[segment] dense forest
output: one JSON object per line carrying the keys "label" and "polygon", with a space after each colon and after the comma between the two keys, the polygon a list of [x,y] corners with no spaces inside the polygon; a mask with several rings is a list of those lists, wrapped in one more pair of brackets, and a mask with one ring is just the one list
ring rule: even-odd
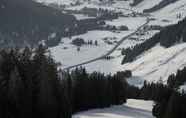
{"label": "dense forest", "polygon": [[159,32],[161,33],[156,34],[151,38],[142,43],[137,45],[133,47],[130,47],[126,49],[123,49],[121,53],[123,54],[121,55],[125,55],[123,59],[122,64],[129,62],[131,62],[136,59],[137,55],[138,56],[149,49],[153,47],[157,44],[160,43],[160,45],[165,47],[167,48],[174,45],[178,43],[181,43],[186,42],[186,19],[183,20],[174,25],[168,26],[164,28]]}
{"label": "dense forest", "polygon": [[126,83],[126,78],[132,75],[130,71],[118,72],[113,75],[105,75],[99,72],[95,72],[88,74],[84,68],[78,68],[71,72],[71,73],[58,70],[58,64],[51,58],[50,54],[43,46],[39,46],[39,48],[33,50],[26,47],[24,50],[13,50],[13,49],[0,51],[0,117],[5,118],[67,118],[71,118],[72,113],[84,110],[95,108],[102,108],[125,103],[128,95],[127,92],[131,87]]}

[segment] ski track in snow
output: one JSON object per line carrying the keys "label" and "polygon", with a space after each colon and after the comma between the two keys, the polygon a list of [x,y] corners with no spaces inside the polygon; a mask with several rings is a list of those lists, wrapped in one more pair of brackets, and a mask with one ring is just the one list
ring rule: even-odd
{"label": "ski track in snow", "polygon": [[152,115],[152,108],[154,103],[151,101],[147,101],[139,100],[129,99],[126,104],[117,106],[113,106],[109,108],[99,109],[92,110],[78,113],[74,115],[73,114],[73,118],[155,118]]}

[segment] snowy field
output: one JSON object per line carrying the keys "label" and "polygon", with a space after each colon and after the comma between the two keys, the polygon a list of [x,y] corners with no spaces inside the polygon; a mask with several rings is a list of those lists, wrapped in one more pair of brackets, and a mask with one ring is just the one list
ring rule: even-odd
{"label": "snowy field", "polygon": [[82,112],[78,113],[74,115],[73,114],[73,118],[155,118],[152,116],[152,112],[153,104],[155,104],[151,101],[145,101],[141,100],[129,99],[126,104],[118,106],[113,106],[109,108],[102,109],[98,109]]}
{"label": "snowy field", "polygon": [[[66,38],[62,39],[62,43],[57,46],[50,49],[55,60],[62,63],[62,67],[64,68],[70,66],[84,62],[97,57],[101,56],[111,49],[116,43],[114,43],[114,41],[118,41],[123,37],[132,32],[130,31],[113,32],[107,31],[102,31],[96,30],[94,31],[90,31],[84,34],[72,37],[72,39]],[[98,46],[92,45],[85,45],[80,48],[80,51],[77,51],[77,46],[72,45],[71,43],[74,38],[82,38],[86,41],[92,40],[94,42],[96,39],[98,42]],[[104,38],[111,38],[113,43],[114,44],[109,44],[105,43]],[[65,48],[67,49],[64,49]]]}
{"label": "snowy field", "polygon": [[[186,0],[179,0],[173,4],[171,4],[167,6],[162,9],[155,12],[151,13],[152,17],[154,17],[156,20],[152,22],[151,23],[151,24],[156,25],[166,26],[168,25],[175,24],[179,21],[186,17]],[[182,18],[177,18],[177,17],[180,13],[181,17]]]}
{"label": "snowy field", "polygon": [[[178,44],[175,46],[166,49],[158,45],[154,47],[148,51],[139,56],[136,61],[122,65],[121,64],[123,57],[121,54],[121,49],[124,48],[131,47],[143,42],[147,39],[151,37],[159,31],[145,31],[143,35],[135,35],[130,38],[125,40],[110,56],[114,57],[110,60],[99,60],[95,62],[84,65],[89,72],[95,71],[99,71],[105,73],[114,73],[120,71],[131,69],[133,72],[134,77],[128,82],[132,83],[136,83],[137,86],[141,86],[144,80],[157,81],[161,79],[166,82],[167,78],[169,75],[186,66],[186,60],[185,56],[186,52],[186,44]],[[57,62],[61,62],[63,68],[78,64],[100,56],[104,54],[109,50],[123,37],[129,34],[146,21],[146,17],[133,17],[129,15],[129,17],[120,17],[117,19],[110,21],[106,21],[106,24],[113,25],[118,27],[124,25],[129,27],[129,31],[115,32],[94,30],[96,31],[90,31],[84,34],[72,37],[72,39],[66,38],[62,38],[62,43],[55,47],[51,48],[52,55]],[[105,9],[116,12],[121,12],[124,14],[131,14],[133,10],[139,13],[146,9],[152,8],[163,0],[145,0],[136,6],[132,8],[129,4],[133,1],[131,0],[128,1],[114,0],[115,2],[111,3],[107,1],[105,2],[101,2],[98,0],[80,0],[80,4],[76,5],[70,5],[75,3],[77,0],[39,0],[40,2],[51,3],[55,3],[59,4],[66,5],[66,9],[75,10],[80,10],[85,7],[90,8],[100,8]],[[149,18],[153,18],[156,20],[150,21],[149,25],[155,25],[166,26],[174,24],[183,19],[186,15],[186,0],[178,0],[178,1],[163,8],[157,11],[153,12],[149,14]],[[88,46],[86,45],[82,46],[79,52],[77,52],[77,47],[71,44],[72,40],[76,38],[82,38],[87,41],[89,40],[98,41],[99,46]],[[82,14],[76,14],[75,16],[78,20],[90,18]],[[114,44],[110,45],[105,43],[104,38],[108,38]],[[181,18],[176,17],[180,14]],[[175,68],[169,68],[173,66]]]}
{"label": "snowy field", "polygon": [[[138,28],[138,27],[146,22],[146,19],[144,18],[129,18],[131,19],[125,18],[123,16],[122,21],[120,17],[117,22],[117,20],[113,20],[113,22],[109,21],[110,24],[118,26],[125,25],[129,27],[129,31],[118,31],[114,32],[110,31],[98,30],[88,31],[87,33],[80,35],[74,36],[70,39],[68,38],[64,38],[62,39],[62,43],[57,46],[50,49],[55,60],[62,63],[62,68],[63,68],[78,64],[89,60],[101,56],[107,52],[117,44],[117,42]],[[93,42],[97,40],[98,42],[98,46],[92,45],[83,45],[80,49],[80,51],[77,51],[77,46],[72,45],[71,43],[74,38],[82,38],[86,41],[88,41],[92,40]],[[123,42],[126,48],[126,46],[131,46],[131,44],[136,44],[140,42],[136,41],[131,41],[127,40]],[[107,44],[104,39],[108,37],[108,41],[111,42],[113,43],[111,44]],[[104,66],[102,65],[96,64],[95,67],[100,66]],[[117,64],[120,65],[121,62]],[[129,21],[133,21],[134,22],[129,22]],[[118,53],[121,53],[119,50]],[[111,63],[109,62],[110,64],[107,65],[111,65]],[[102,71],[100,72],[104,72],[106,71]],[[117,62],[112,62],[115,63]]]}

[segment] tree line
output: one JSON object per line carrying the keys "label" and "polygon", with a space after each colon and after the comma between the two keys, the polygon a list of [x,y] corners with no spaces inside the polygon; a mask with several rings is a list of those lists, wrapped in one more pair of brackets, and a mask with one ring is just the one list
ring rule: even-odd
{"label": "tree line", "polygon": [[103,73],[95,72],[88,74],[84,68],[78,68],[70,72],[64,72],[59,70],[58,67],[59,66],[52,58],[50,54],[43,46],[39,46],[37,49],[33,49],[27,48],[19,50],[17,49],[1,50],[0,53],[0,117],[5,118],[67,118],[71,118],[72,114],[79,111],[86,110],[94,108],[102,108],[125,103],[128,95],[127,91],[128,91],[130,87],[126,82],[126,78],[131,76],[132,73],[130,71],[118,72],[113,75],[104,75]]}

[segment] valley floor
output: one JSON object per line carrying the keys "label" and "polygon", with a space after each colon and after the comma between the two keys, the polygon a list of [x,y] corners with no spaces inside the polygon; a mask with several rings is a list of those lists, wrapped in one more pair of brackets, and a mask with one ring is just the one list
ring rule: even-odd
{"label": "valley floor", "polygon": [[155,118],[152,115],[152,108],[154,103],[151,101],[138,100],[132,99],[128,99],[126,104],[121,105],[117,106],[113,106],[109,108],[102,109],[98,109],[82,112],[78,113],[74,115],[73,114],[73,118]]}

